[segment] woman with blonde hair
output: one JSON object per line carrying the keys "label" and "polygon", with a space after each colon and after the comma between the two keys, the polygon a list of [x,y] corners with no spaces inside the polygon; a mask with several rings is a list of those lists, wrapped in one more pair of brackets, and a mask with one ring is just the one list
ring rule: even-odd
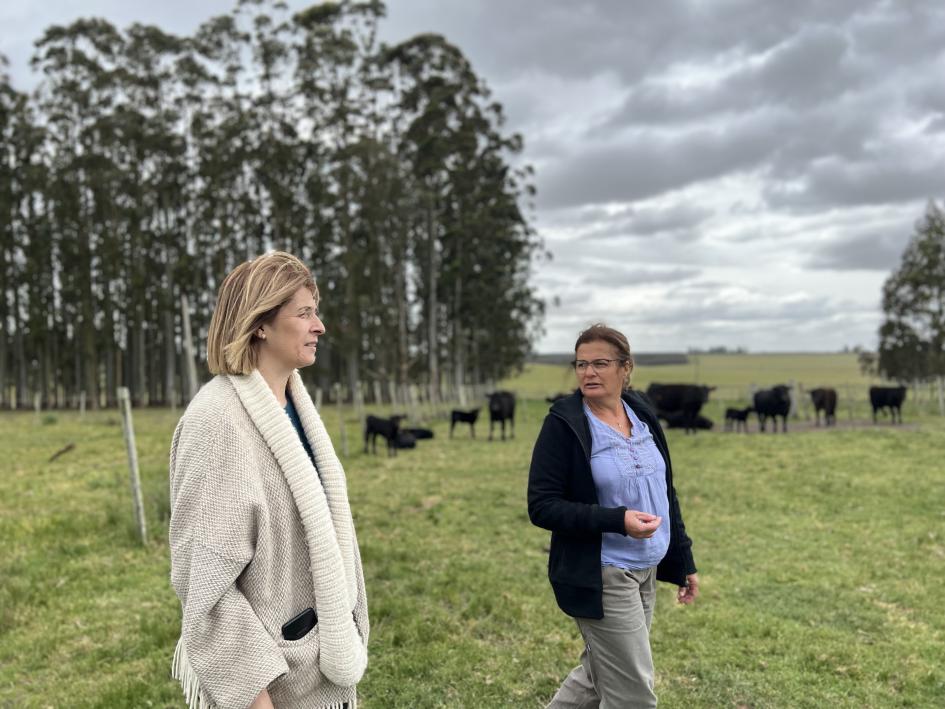
{"label": "woman with blonde hair", "polygon": [[190,707],[355,709],[356,686],[366,668],[369,622],[360,555],[348,501],[345,473],[297,369],[315,363],[318,339],[326,330],[318,315],[319,292],[308,268],[290,253],[272,252],[237,266],[222,282],[208,335],[208,365],[215,377],[200,389],[175,428],[170,454],[170,519],[171,581],[182,607],[182,630],[171,666]]}

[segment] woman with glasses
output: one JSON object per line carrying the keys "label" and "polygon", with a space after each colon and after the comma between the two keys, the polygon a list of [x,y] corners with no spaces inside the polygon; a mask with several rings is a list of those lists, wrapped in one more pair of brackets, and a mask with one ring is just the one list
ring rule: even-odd
{"label": "woman with glasses", "polygon": [[576,621],[585,643],[580,665],[571,671],[548,706],[552,709],[596,707],[603,709],[656,706],[653,663],[649,639],[657,579],[678,586],[677,601],[689,605],[698,595],[699,581],[672,480],[672,470],[666,440],[654,412],[640,394],[627,388],[634,363],[626,336],[616,330],[597,323],[581,333],[576,341],[574,367],[579,390],[553,404],[544,422],[533,452],[528,481],[528,513],[533,524],[552,531],[548,575],[559,607]]}
{"label": "woman with glasses", "polygon": [[192,709],[208,707],[267,709],[354,709],[357,685],[366,667],[369,626],[361,560],[348,500],[345,475],[326,430],[297,370],[315,363],[318,340],[326,331],[318,315],[319,292],[308,268],[295,256],[275,251],[239,265],[222,282],[210,324],[207,347],[209,369],[216,377],[204,385],[189,405],[175,430],[170,451],[170,518],[171,581],[182,607],[182,627],[171,670]]}

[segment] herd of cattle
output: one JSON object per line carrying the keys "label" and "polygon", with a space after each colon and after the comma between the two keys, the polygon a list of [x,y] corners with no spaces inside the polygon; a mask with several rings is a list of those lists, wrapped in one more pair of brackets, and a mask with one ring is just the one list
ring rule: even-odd
{"label": "herd of cattle", "polygon": [[[715,387],[686,384],[664,384],[652,383],[644,393],[661,419],[671,428],[683,428],[687,432],[713,428],[713,422],[700,413]],[[743,408],[727,408],[725,414],[725,431],[748,431],[749,414],[757,414],[760,432],[765,432],[767,421],[771,419],[773,432],[777,431],[777,420],[780,416],[782,433],[787,431],[787,420],[792,404],[790,386],[779,385],[754,392],[751,405]],[[401,427],[406,415],[396,415],[385,418],[369,415],[365,419],[364,452],[376,452],[377,436],[386,440],[388,455],[396,455],[397,449],[415,448],[418,440],[434,438],[431,429]],[[488,440],[493,440],[494,426],[499,423],[503,442],[506,437],[506,421],[510,427],[510,437],[514,437],[515,395],[507,391],[497,391],[487,395],[490,426]],[[875,424],[879,413],[888,410],[893,423],[902,422],[901,408],[906,396],[906,387],[873,387],[868,390]],[[812,390],[810,394],[818,427],[823,413],[824,426],[835,425],[838,398],[836,389],[825,387]],[[453,409],[450,415],[450,439],[458,423],[469,425],[471,438],[475,438],[475,428],[480,409],[468,410]],[[569,394],[559,394],[547,399],[549,404]]]}
{"label": "herd of cattle", "polygon": [[[662,419],[666,421],[669,428],[684,428],[687,432],[711,428],[714,423],[700,414],[702,407],[708,400],[709,394],[715,387],[684,384],[660,384],[654,383],[647,388],[646,395]],[[781,431],[787,432],[787,419],[791,409],[791,388],[783,384],[754,392],[752,405],[742,408],[727,408],[725,415],[725,429],[729,431],[748,430],[748,419],[751,412],[757,415],[760,431],[764,432],[770,417],[773,432],[777,431],[777,419],[781,417]],[[877,414],[888,409],[892,422],[902,422],[901,408],[906,396],[906,387],[886,387],[872,386],[868,391],[873,414],[873,423],[877,422]],[[835,425],[838,398],[836,389],[825,387],[811,390],[810,395],[815,412],[816,426],[820,425],[822,411],[825,426]]]}
{"label": "herd of cattle", "polygon": [[[385,418],[369,415],[365,419],[364,452],[369,452],[369,442],[372,452],[376,454],[376,444],[378,435],[387,441],[388,456],[396,455],[396,450],[414,448],[417,440],[434,438],[431,429],[417,428],[401,428],[400,424],[407,416],[397,415]],[[506,439],[506,421],[510,426],[510,437],[514,437],[514,419],[516,403],[515,394],[507,391],[497,391],[487,395],[490,421],[489,440],[493,439],[494,427],[496,423],[500,424],[502,441]],[[471,437],[475,439],[475,425],[478,419],[479,408],[470,410],[455,409],[451,411],[450,424],[450,437],[452,439],[456,423],[469,424]]]}

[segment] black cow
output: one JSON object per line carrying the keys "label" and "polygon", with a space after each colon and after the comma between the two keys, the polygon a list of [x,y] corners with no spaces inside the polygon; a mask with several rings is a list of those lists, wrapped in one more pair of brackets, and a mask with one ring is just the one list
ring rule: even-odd
{"label": "black cow", "polygon": [[364,452],[368,453],[369,438],[372,446],[372,452],[376,454],[376,438],[379,435],[386,439],[387,443],[388,455],[396,455],[398,433],[400,422],[405,417],[399,416],[393,416],[387,419],[378,417],[371,415],[366,416],[364,439]]}
{"label": "black cow", "polygon": [[714,424],[711,420],[701,415],[697,415],[693,421],[687,415],[682,412],[670,412],[660,411],[657,416],[667,422],[667,428],[674,429],[684,428],[688,430],[691,426],[696,429],[711,430]]}
{"label": "black cow", "polygon": [[466,411],[455,409],[451,411],[450,439],[453,437],[453,431],[455,426],[458,422],[470,424],[471,437],[475,439],[475,424],[478,418],[480,408]]}
{"label": "black cow", "polygon": [[902,424],[902,417],[901,408],[906,396],[906,387],[902,386],[898,387],[878,387],[874,386],[869,389],[870,400],[873,411],[873,422],[877,423],[877,412],[883,409],[889,409],[892,423],[896,423],[896,415],[898,411],[898,423]]}
{"label": "black cow", "polygon": [[732,408],[727,408],[725,414],[725,431],[733,431],[733,425],[735,431],[743,430],[748,434],[748,428],[747,424],[748,416],[754,409],[750,406],[742,409]]}
{"label": "black cow", "polygon": [[651,401],[658,412],[675,413],[682,414],[682,426],[688,433],[697,431],[696,420],[704,403],[708,401],[709,394],[715,387],[685,384],[665,384],[651,383],[646,391],[646,396]]}
{"label": "black cow", "polygon": [[511,429],[510,438],[514,438],[514,417],[516,401],[514,393],[507,391],[497,391],[487,395],[489,402],[490,427],[489,440],[493,440],[493,427],[496,422],[500,422],[502,430],[502,440],[505,441],[505,423],[507,419],[510,423]]}
{"label": "black cow", "polygon": [[835,414],[837,403],[837,393],[835,389],[831,388],[819,388],[811,390],[810,394],[815,410],[815,425],[820,426],[820,412],[824,410],[824,422],[825,426],[836,425],[836,419]]}
{"label": "black cow", "polygon": [[434,433],[431,429],[419,428],[407,428],[402,430],[412,435],[417,440],[434,439]]}
{"label": "black cow", "polygon": [[769,389],[757,391],[754,395],[754,408],[758,415],[760,431],[764,433],[766,418],[771,417],[773,421],[773,432],[777,432],[777,417],[782,416],[782,432],[786,432],[786,421],[791,405],[790,388],[785,385],[778,385]]}

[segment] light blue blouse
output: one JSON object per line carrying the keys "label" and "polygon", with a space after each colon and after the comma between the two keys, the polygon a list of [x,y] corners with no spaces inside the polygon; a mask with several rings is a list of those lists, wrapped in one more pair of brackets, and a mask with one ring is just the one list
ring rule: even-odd
{"label": "light blue blouse", "polygon": [[601,564],[636,570],[652,567],[661,561],[669,547],[669,504],[666,483],[666,467],[648,426],[640,420],[626,402],[622,402],[632,426],[631,437],[626,437],[597,418],[585,402],[584,410],[589,422],[592,442],[591,469],[600,505],[606,507],[624,507],[661,516],[663,521],[654,535],[648,539],[639,539],[615,533],[602,533]]}

